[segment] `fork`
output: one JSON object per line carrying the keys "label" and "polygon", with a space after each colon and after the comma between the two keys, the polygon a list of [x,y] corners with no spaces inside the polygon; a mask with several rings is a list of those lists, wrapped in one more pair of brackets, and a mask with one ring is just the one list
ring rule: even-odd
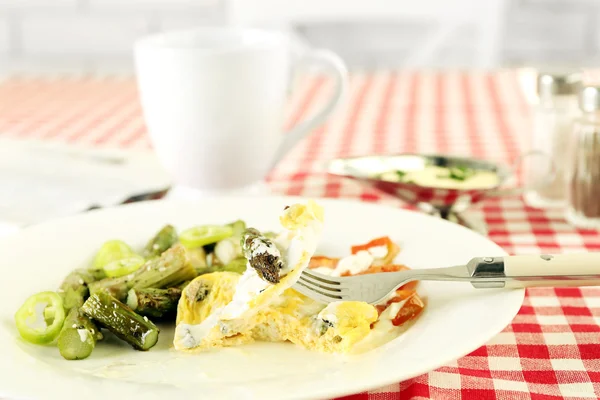
{"label": "fork", "polygon": [[376,304],[387,298],[393,292],[406,283],[417,280],[470,282],[475,288],[512,288],[535,287],[600,286],[600,252],[590,253],[550,255],[525,255],[498,257],[481,257],[473,258],[465,265],[442,268],[409,270],[394,272],[389,272],[347,277],[337,277],[326,275],[310,270],[304,270],[292,288],[317,301],[324,303],[353,300]]}

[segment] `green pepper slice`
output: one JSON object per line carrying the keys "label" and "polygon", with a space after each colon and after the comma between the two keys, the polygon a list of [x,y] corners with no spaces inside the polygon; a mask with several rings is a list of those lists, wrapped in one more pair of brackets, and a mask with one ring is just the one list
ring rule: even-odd
{"label": "green pepper slice", "polygon": [[95,256],[93,263],[93,268],[98,270],[103,268],[106,264],[131,256],[136,253],[132,249],[127,244],[122,241],[118,240],[111,240],[104,243],[98,251]]}
{"label": "green pepper slice", "polygon": [[103,267],[105,273],[107,277],[118,277],[126,275],[131,273],[137,270],[145,263],[145,259],[141,256],[135,254],[128,257],[115,261],[111,262],[107,264]]}
{"label": "green pepper slice", "polygon": [[[65,313],[62,298],[55,292],[48,291],[36,294],[28,298],[15,314],[15,320],[17,328],[22,338],[31,343],[36,344],[46,344],[52,342],[59,334],[65,319]],[[53,313],[52,318],[43,318],[45,321],[45,326],[35,327],[30,324],[36,323],[38,311],[36,307],[41,304],[46,304],[44,314],[48,316]]]}
{"label": "green pepper slice", "polygon": [[233,228],[229,226],[211,225],[204,225],[191,228],[186,230],[181,233],[179,239],[181,244],[187,248],[194,248],[211,244],[227,238],[233,235]]}

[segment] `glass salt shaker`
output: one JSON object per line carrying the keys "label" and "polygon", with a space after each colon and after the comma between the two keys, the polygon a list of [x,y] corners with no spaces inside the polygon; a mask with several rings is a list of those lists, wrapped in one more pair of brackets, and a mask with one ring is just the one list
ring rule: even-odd
{"label": "glass salt shaker", "polygon": [[534,113],[534,126],[530,152],[532,156],[526,159],[524,200],[530,207],[543,208],[566,205],[565,159],[566,155],[565,149],[572,130],[572,121],[580,115],[577,98],[578,92],[581,86],[582,76],[578,71],[572,70],[544,72],[538,74],[537,83],[537,91],[539,100]]}
{"label": "glass salt shaker", "polygon": [[568,151],[568,164],[567,177],[568,199],[566,214],[566,220],[576,227],[593,229],[600,228],[600,86],[588,86],[581,89],[579,97],[579,106],[583,115],[575,121]]}

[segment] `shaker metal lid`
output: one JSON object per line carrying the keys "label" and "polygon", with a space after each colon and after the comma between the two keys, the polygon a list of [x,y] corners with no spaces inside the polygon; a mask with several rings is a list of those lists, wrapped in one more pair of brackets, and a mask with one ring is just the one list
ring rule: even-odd
{"label": "shaker metal lid", "polygon": [[542,71],[538,74],[537,85],[537,91],[540,98],[548,98],[548,96],[578,94],[582,80],[582,74],[579,70],[569,69],[563,69],[565,70]]}
{"label": "shaker metal lid", "polygon": [[580,90],[579,95],[579,106],[582,111],[587,112],[592,112],[600,110],[600,86],[585,86]]}

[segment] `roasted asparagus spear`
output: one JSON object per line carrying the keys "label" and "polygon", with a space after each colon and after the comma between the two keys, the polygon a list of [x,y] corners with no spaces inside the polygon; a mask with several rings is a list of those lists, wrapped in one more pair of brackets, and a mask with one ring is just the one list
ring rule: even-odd
{"label": "roasted asparagus spear", "polygon": [[102,292],[105,292],[116,298],[120,300],[124,300],[130,287],[129,284],[134,274],[132,274],[115,278],[107,278],[94,282],[89,285],[89,290],[91,295]]}
{"label": "roasted asparagus spear", "polygon": [[91,295],[82,307],[82,311],[87,315],[100,323],[118,337],[131,345],[138,350],[148,350],[155,345],[158,340],[159,330],[148,318],[138,315],[130,308],[107,293],[102,292]]}
{"label": "roasted asparagus spear", "polygon": [[88,284],[92,283],[95,280],[90,272],[82,269],[78,269],[71,272],[64,280],[57,291],[61,296],[63,300],[63,304],[66,312],[75,307],[77,308],[81,307],[89,295]]}
{"label": "roasted asparagus spear", "polygon": [[176,230],[172,225],[166,225],[148,242],[143,252],[143,256],[148,259],[156,257],[161,255],[165,251],[177,243],[178,237]]}
{"label": "roasted asparagus spear", "polygon": [[270,283],[275,284],[279,282],[281,270],[284,268],[284,261],[279,250],[272,240],[267,238],[254,228],[248,228],[245,232],[241,245],[245,258],[249,261],[248,265],[255,269],[260,278]]}
{"label": "roasted asparagus spear", "polygon": [[146,288],[166,288],[176,286],[181,283],[192,279],[197,276],[197,272],[189,262],[186,256],[186,250],[182,245],[178,244],[165,251],[160,257],[148,261],[138,270],[131,274],[117,278],[108,278],[90,284],[90,293],[93,294],[101,292],[107,292],[120,301],[126,301],[127,293],[131,288],[141,289]]}
{"label": "roasted asparagus spear", "polygon": [[[89,295],[89,290],[88,285],[95,281],[94,274],[89,271],[83,269],[79,269],[71,272],[64,280],[59,288],[58,293],[62,296],[64,309],[68,313],[58,338],[58,347],[61,354],[65,359],[73,360],[87,358],[91,353],[95,346],[96,341],[102,339],[102,335],[100,331],[90,318],[83,314],[80,309]],[[44,315],[47,320],[53,316],[45,311]]]}
{"label": "roasted asparagus spear", "polygon": [[[63,307],[67,314],[71,308],[80,308],[89,295],[89,291],[88,284],[92,283],[95,279],[94,274],[87,270],[83,269],[78,269],[71,272],[62,282],[57,292],[61,297],[63,301]],[[54,318],[54,312],[50,307],[43,310],[46,322],[52,321]]]}
{"label": "roasted asparagus spear", "polygon": [[102,339],[102,334],[90,318],[83,313],[78,307],[71,309],[68,314],[58,337],[57,344],[61,355],[68,360],[77,360],[87,358],[92,352],[95,346],[97,340]]}
{"label": "roasted asparagus spear", "polygon": [[178,244],[163,253],[159,258],[148,261],[145,265],[133,274],[133,278],[130,283],[130,288],[135,288],[139,289],[146,288],[166,288],[175,286],[187,280],[190,280],[196,277],[196,271],[188,261],[186,255],[186,251],[184,247]]}
{"label": "roasted asparagus spear", "polygon": [[178,302],[181,295],[182,289],[175,287],[165,289],[156,289],[152,288],[138,289],[133,288],[128,292],[127,305],[138,314],[153,318],[162,318],[174,315],[177,309]]}

